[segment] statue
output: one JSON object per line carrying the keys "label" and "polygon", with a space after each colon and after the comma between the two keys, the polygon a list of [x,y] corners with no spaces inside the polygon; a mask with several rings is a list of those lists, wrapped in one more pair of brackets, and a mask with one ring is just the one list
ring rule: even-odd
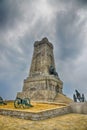
{"label": "statue", "polygon": [[75,90],[76,94],[73,94],[73,98],[74,102],[77,102],[77,100],[80,102],[84,102],[85,100],[84,94],[83,93],[81,97],[81,94],[77,91],[79,90]]}
{"label": "statue", "polygon": [[49,69],[49,73],[52,75],[54,75],[58,77],[58,73],[56,72],[54,67],[51,65]]}
{"label": "statue", "polygon": [[77,102],[77,99],[74,93],[73,96],[74,102]]}

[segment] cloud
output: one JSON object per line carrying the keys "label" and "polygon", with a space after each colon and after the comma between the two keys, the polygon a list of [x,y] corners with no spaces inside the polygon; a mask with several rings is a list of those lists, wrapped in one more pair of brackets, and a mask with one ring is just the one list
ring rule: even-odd
{"label": "cloud", "polygon": [[58,13],[58,15],[56,19],[56,39],[57,37],[56,41],[58,41],[58,46],[60,49],[60,55],[61,59],[65,60],[70,57],[71,59],[74,58],[75,60],[75,57],[79,56],[79,54],[83,51],[84,47],[84,42],[82,45],[83,39],[83,31],[82,33],[83,28],[84,28],[82,24],[84,23],[79,22],[80,20],[80,16],[79,16],[74,12],[73,11],[69,12],[65,11],[66,12],[62,12]]}
{"label": "cloud", "polygon": [[[64,83],[64,93],[72,98],[72,94],[75,88],[79,89],[79,91],[83,91],[87,97],[86,90],[87,78],[86,69],[87,64],[86,59],[87,40],[86,36],[87,32],[87,20],[86,1],[76,0],[39,0],[35,1],[23,0],[11,0],[5,1],[7,0],[1,0],[0,3],[0,58],[0,73],[1,71],[0,78],[0,95],[8,99],[13,99],[16,97],[16,93],[22,89],[23,83],[23,79],[27,77],[29,74],[29,70],[31,62],[33,51],[33,45],[36,40],[40,40],[44,37],[48,37],[49,41],[53,43],[54,47],[54,51],[56,66],[58,72],[60,77],[60,79],[62,79]],[[5,89],[9,91],[4,92]]]}
{"label": "cloud", "polygon": [[77,3],[81,5],[79,6],[87,6],[87,1],[85,0],[76,0]]}
{"label": "cloud", "polygon": [[5,1],[7,0],[1,0],[0,3],[0,28],[3,29],[8,29],[6,28],[10,29],[8,28],[11,27],[9,28],[14,27],[20,18],[20,12],[21,14],[20,9],[21,11],[19,4],[19,2],[15,1],[8,0],[8,2]]}

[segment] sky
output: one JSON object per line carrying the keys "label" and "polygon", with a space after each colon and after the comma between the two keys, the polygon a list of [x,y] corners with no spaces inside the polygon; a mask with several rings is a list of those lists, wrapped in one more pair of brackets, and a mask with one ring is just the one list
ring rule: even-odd
{"label": "sky", "polygon": [[21,92],[23,87],[23,80],[27,78],[29,74],[29,71],[31,63],[33,51],[33,46],[35,41],[40,41],[42,38],[47,37],[49,41],[53,44],[54,48],[54,55],[55,59],[56,69],[60,78],[63,82],[63,93],[69,97],[72,98],[75,90],[76,89],[81,93],[85,93],[85,97],[87,100],[87,59],[86,61],[87,53],[87,0],[32,0],[0,0],[0,96],[2,96],[4,100],[5,99],[12,100],[10,99],[15,99],[16,97],[17,92]]}

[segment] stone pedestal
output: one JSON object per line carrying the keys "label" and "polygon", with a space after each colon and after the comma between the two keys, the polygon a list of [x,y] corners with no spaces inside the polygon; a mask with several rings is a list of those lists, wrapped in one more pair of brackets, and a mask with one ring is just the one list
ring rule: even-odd
{"label": "stone pedestal", "polygon": [[24,98],[28,98],[28,96],[31,100],[35,100],[38,101],[36,100],[47,101],[54,101],[56,96],[58,95],[58,93],[62,94],[63,83],[59,78],[59,76],[54,74],[55,73],[50,73],[49,69],[51,65],[52,66],[53,66],[55,72],[56,72],[55,61],[54,63],[53,47],[52,43],[49,42],[47,38],[44,38],[40,41],[38,41],[34,43],[34,49],[31,65],[29,75],[27,79],[25,81],[24,79],[24,84],[22,92],[19,92],[17,95],[17,97]]}
{"label": "stone pedestal", "polygon": [[62,81],[61,81],[57,78],[54,76],[51,75],[47,76],[41,76],[29,77],[25,80],[24,81],[23,91],[18,93],[17,96],[23,98],[25,97],[26,98],[28,97],[33,100],[48,101],[54,101],[54,100],[58,93],[62,93]]}

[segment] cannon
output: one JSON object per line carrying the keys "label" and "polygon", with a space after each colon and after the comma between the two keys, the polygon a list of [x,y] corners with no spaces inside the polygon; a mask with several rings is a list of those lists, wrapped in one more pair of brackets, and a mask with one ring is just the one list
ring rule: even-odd
{"label": "cannon", "polygon": [[27,108],[32,107],[34,106],[30,104],[30,99],[28,98],[24,98],[24,99],[17,97],[14,102],[14,107],[17,108]]}
{"label": "cannon", "polygon": [[73,98],[74,102],[80,101],[78,102],[84,102],[85,100],[84,94],[81,95],[78,91],[79,90],[75,90],[75,93],[77,94],[73,94]]}
{"label": "cannon", "polygon": [[0,97],[0,105],[7,105],[7,103],[2,99],[4,98]]}

